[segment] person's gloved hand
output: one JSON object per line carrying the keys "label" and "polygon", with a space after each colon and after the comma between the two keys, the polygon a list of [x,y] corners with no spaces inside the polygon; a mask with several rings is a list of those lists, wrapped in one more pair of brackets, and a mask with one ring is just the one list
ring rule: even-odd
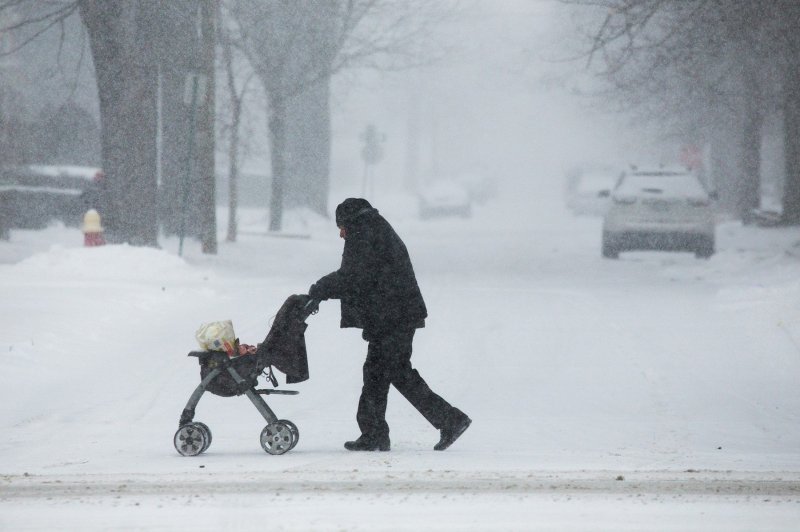
{"label": "person's gloved hand", "polygon": [[322,292],[322,290],[317,283],[312,284],[308,291],[308,296],[312,299],[319,301],[322,301],[327,299]]}

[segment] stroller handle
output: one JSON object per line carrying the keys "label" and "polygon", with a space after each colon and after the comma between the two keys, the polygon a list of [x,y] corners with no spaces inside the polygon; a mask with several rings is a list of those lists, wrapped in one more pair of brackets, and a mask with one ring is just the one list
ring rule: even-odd
{"label": "stroller handle", "polygon": [[310,314],[316,313],[318,310],[320,301],[315,299],[309,298],[308,302],[303,306],[304,310]]}

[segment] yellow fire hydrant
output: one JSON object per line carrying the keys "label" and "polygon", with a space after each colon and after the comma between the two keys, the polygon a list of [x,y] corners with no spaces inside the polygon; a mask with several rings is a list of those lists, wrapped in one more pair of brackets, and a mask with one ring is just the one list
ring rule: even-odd
{"label": "yellow fire hydrant", "polygon": [[85,214],[83,220],[84,246],[89,247],[101,246],[106,244],[103,234],[103,228],[101,225],[101,219],[99,213],[94,209],[90,209]]}

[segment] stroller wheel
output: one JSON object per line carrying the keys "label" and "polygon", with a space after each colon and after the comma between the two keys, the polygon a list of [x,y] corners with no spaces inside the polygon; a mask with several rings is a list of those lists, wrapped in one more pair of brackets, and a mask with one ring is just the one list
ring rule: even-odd
{"label": "stroller wheel", "polygon": [[195,425],[203,431],[205,432],[206,439],[205,440],[205,444],[201,452],[201,453],[206,451],[210,445],[212,441],[212,434],[208,426],[201,422],[194,422],[194,426]]}
{"label": "stroller wheel", "polygon": [[179,428],[174,437],[174,445],[179,454],[186,456],[194,456],[198,455],[207,449],[210,442],[210,432],[206,432],[202,427],[195,423],[190,423]]}
{"label": "stroller wheel", "polygon": [[284,454],[292,448],[293,444],[296,440],[295,436],[289,425],[280,420],[269,424],[261,431],[260,441],[263,449],[268,453],[274,455]]}
{"label": "stroller wheel", "polygon": [[287,425],[292,433],[293,437],[293,440],[288,450],[290,450],[294,448],[298,442],[299,438],[299,431],[296,425],[292,422],[285,419],[279,420],[279,422]]}

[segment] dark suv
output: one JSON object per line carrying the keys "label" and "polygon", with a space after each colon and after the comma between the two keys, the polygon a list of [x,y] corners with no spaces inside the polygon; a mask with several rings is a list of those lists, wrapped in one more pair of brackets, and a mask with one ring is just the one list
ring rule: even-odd
{"label": "dark suv", "polygon": [[27,165],[0,167],[0,238],[8,238],[8,231],[13,228],[30,229],[42,229],[52,220],[58,220],[69,226],[78,226],[84,214],[89,208],[97,207],[104,174],[99,168],[79,166]]}

